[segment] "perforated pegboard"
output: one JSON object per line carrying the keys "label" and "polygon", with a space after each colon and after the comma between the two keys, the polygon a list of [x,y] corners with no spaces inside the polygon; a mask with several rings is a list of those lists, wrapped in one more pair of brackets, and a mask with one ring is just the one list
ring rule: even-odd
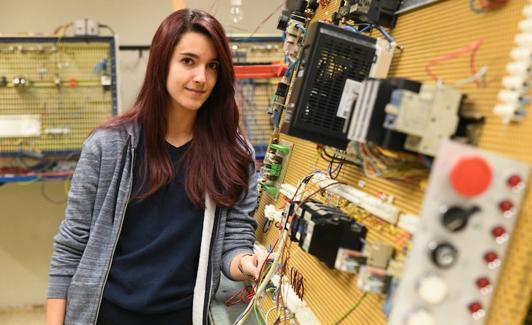
{"label": "perforated pegboard", "polygon": [[282,39],[279,37],[272,37],[266,36],[264,37],[230,37],[230,42],[234,63],[262,63],[284,61],[284,56],[282,52]]}
{"label": "perforated pegboard", "polygon": [[[390,33],[405,48],[402,53],[398,52],[393,60],[390,75],[427,82],[431,80],[424,71],[424,66],[429,59],[466,46],[476,39],[482,38],[483,42],[477,54],[476,61],[477,67],[488,66],[485,88],[476,88],[473,83],[459,88],[468,95],[465,104],[468,111],[483,114],[487,119],[480,141],[479,147],[532,164],[532,119],[529,117],[519,124],[506,125],[492,112],[509,57],[523,6],[528,2],[524,0],[509,1],[506,6],[498,10],[475,15],[470,9],[468,0],[447,0],[438,2],[400,16],[395,29]],[[522,324],[532,289],[531,273],[532,255],[532,191],[529,191],[516,226],[489,315],[486,324]],[[305,299],[322,323],[329,324],[345,313],[363,294],[355,288],[355,277],[328,269],[313,257],[300,251],[296,248],[290,262],[305,276]],[[363,190],[374,195],[380,192],[395,196],[395,204],[404,211],[418,214],[424,194],[420,187],[364,177],[361,172],[345,165],[339,179],[357,187],[361,179],[365,185]],[[326,164],[317,153],[315,144],[282,134],[282,139],[295,143],[285,182],[295,185],[303,177],[317,168],[326,169]],[[371,294],[342,324],[386,324],[386,319],[382,311],[383,299]],[[469,76],[469,56],[443,63],[434,67],[435,73],[449,84]],[[328,20],[338,7],[339,1],[333,0],[326,7],[320,6],[315,19]],[[384,231],[372,231],[370,227],[370,240],[394,241],[394,235]],[[272,230],[265,236],[259,229],[257,238],[266,243],[274,243],[277,235]],[[258,215],[261,226],[264,221],[261,212],[267,200],[266,196],[262,199]]]}
{"label": "perforated pegboard", "polygon": [[247,138],[254,145],[258,158],[263,157],[273,129],[273,123],[270,116],[267,112],[267,108],[271,105],[271,98],[275,91],[277,79],[237,79],[236,84],[236,99],[238,104],[242,111],[242,119]]}
{"label": "perforated pegboard", "polygon": [[[273,123],[271,117],[266,111],[271,104],[271,100],[276,88],[278,78],[265,79],[261,78],[259,79],[237,79],[235,87],[237,103],[241,109],[243,125],[248,139],[255,147],[257,158],[261,159],[263,156],[271,136],[273,129]],[[233,63],[238,64],[263,64],[275,62],[284,61],[284,56],[282,52],[282,39],[279,37],[230,37],[233,59]]]}
{"label": "perforated pegboard", "polygon": [[[5,77],[7,84],[0,86],[0,114],[17,116],[30,114],[39,118],[41,125],[40,136],[32,137],[0,137],[0,155],[6,156],[17,155],[17,151],[24,150],[34,151],[54,155],[69,154],[80,150],[83,141],[92,129],[104,120],[117,112],[118,107],[115,41],[113,37],[91,37],[85,38],[65,37],[61,38],[49,37],[2,37],[0,41],[0,77]],[[17,77],[22,77],[30,82],[28,87],[17,87],[13,81]],[[102,73],[109,76],[109,86],[104,90],[101,80]]]}

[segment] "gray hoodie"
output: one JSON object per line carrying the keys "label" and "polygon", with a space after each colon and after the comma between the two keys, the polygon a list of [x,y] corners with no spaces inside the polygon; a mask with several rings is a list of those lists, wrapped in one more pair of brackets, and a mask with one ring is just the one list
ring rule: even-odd
{"label": "gray hoodie", "polygon": [[[122,225],[132,186],[133,165],[139,134],[139,128],[136,124],[124,128],[97,130],[85,142],[71,184],[65,216],[54,239],[54,250],[49,271],[48,298],[60,298],[68,300],[64,324],[74,324],[87,325],[96,323],[103,292]],[[193,304],[193,324],[208,324],[207,310],[220,280],[220,270],[230,278],[230,263],[235,255],[242,253],[251,253],[255,238],[256,222],[253,215],[257,200],[256,180],[253,166],[250,166],[248,195],[244,197],[231,209],[217,208],[213,201],[207,195],[198,269],[194,291]]]}

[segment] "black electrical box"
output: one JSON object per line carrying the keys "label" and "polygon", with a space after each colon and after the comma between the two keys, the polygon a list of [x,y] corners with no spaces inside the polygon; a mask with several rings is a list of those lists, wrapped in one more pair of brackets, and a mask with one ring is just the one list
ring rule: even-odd
{"label": "black electrical box", "polygon": [[321,203],[309,202],[303,205],[295,214],[294,219],[291,225],[291,238],[296,238],[301,248],[316,257],[324,263],[330,268],[334,268],[335,263],[340,245],[346,242],[346,237],[351,230],[355,221],[337,208],[333,208]]}
{"label": "black electrical box", "polygon": [[400,0],[347,0],[343,6],[339,8],[339,12],[340,18],[345,18],[353,20],[357,23],[363,22],[367,22],[379,25],[381,26],[393,28],[396,23],[397,16],[395,13],[398,9],[400,4]]}
{"label": "black electrical box", "polygon": [[373,63],[376,58],[376,47],[377,39],[337,26],[321,22],[315,22],[309,27],[302,50],[301,61],[295,77],[292,93],[288,102],[281,131],[288,134],[318,143],[342,149],[346,148],[348,141],[346,136],[348,131],[350,116],[344,116],[339,112],[341,99],[346,81],[361,82],[369,76]]}

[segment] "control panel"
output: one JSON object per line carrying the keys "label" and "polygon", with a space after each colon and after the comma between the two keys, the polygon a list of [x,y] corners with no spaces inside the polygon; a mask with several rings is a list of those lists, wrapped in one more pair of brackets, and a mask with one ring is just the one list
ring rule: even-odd
{"label": "control panel", "polygon": [[444,141],[436,158],[422,210],[420,222],[395,299],[395,304],[389,321],[391,325],[472,324],[484,324],[494,291],[523,198],[528,178],[530,166],[480,149],[449,141]]}

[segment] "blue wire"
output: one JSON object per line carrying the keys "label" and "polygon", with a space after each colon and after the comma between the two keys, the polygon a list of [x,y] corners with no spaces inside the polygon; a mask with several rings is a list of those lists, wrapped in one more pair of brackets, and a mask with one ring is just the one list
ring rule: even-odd
{"label": "blue wire", "polygon": [[369,24],[367,25],[362,29],[359,31],[360,33],[364,32],[372,27],[373,26]]}
{"label": "blue wire", "polygon": [[345,29],[347,29],[358,33],[361,31],[359,31],[355,28],[351,26],[347,25],[343,25],[345,26],[341,26]]}
{"label": "blue wire", "polygon": [[306,33],[306,31],[305,27],[300,24],[296,24],[296,26],[295,24],[296,28],[300,29],[303,33]]}
{"label": "blue wire", "polygon": [[286,71],[284,76],[287,77],[289,77],[291,75],[292,71],[295,67],[297,65],[298,59],[295,60],[295,61],[291,63],[287,71]]}
{"label": "blue wire", "polygon": [[360,33],[367,31],[368,29],[372,27],[372,25],[371,24],[367,24],[365,27],[360,30],[357,29],[352,26],[347,25],[341,26],[345,29],[347,29],[355,32]]}
{"label": "blue wire", "polygon": [[374,26],[381,32],[381,34],[386,38],[387,38],[390,43],[397,43],[394,38],[385,31],[381,26],[377,25]]}

